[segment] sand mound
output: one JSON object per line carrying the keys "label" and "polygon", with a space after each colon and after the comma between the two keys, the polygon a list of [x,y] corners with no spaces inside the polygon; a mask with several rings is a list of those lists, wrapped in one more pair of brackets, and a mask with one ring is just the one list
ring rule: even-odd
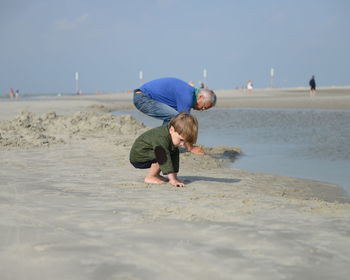
{"label": "sand mound", "polygon": [[128,115],[122,116],[113,116],[109,114],[90,112],[78,112],[71,115],[58,116],[55,112],[50,112],[41,116],[38,116],[29,112],[23,111],[12,120],[0,121],[0,149],[20,147],[22,148],[46,146],[57,144],[63,144],[75,139],[83,139],[89,137],[102,137],[111,136],[134,135],[139,134],[141,129],[146,129],[144,125]]}

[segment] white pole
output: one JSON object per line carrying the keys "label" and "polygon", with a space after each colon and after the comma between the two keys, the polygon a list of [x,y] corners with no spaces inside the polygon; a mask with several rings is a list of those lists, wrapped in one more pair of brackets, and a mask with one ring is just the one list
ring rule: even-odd
{"label": "white pole", "polygon": [[274,72],[274,68],[271,68],[270,71],[270,87],[273,88],[273,84]]}
{"label": "white pole", "polygon": [[205,84],[206,84],[207,74],[207,69],[204,68],[203,71],[203,76]]}
{"label": "white pole", "polygon": [[79,86],[79,73],[77,72],[75,72],[75,76],[76,86],[76,94],[79,94],[79,89],[80,91]]}

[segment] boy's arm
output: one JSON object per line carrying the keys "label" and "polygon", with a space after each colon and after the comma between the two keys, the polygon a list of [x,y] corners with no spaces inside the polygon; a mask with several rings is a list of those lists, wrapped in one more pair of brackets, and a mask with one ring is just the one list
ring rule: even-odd
{"label": "boy's arm", "polygon": [[183,187],[186,185],[183,182],[178,180],[177,177],[177,173],[168,173],[167,175],[170,183],[175,186],[179,187]]}
{"label": "boy's arm", "polygon": [[155,157],[163,174],[166,175],[170,173],[178,173],[179,169],[179,152],[177,148],[175,151],[171,152],[166,148],[163,147],[159,145],[155,147]]}

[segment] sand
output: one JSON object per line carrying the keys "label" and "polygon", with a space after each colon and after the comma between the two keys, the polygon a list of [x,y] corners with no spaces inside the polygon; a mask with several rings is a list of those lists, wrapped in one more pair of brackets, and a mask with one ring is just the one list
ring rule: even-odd
{"label": "sand", "polygon": [[[0,271],[1,279],[349,279],[350,269],[350,201],[339,186],[322,182],[225,168],[227,162],[220,157],[224,154],[234,157],[240,151],[239,147],[205,147],[206,156],[195,156],[188,153],[181,153],[180,177],[188,183],[184,189],[168,185],[149,185],[143,183],[144,171],[132,168],[128,161],[128,154],[134,138],[149,128],[129,116],[112,116],[109,112],[120,109],[132,108],[131,93],[64,97],[53,100],[0,102]],[[239,91],[218,91],[218,107],[318,108],[350,110],[350,91],[346,88],[321,89],[318,96],[310,98],[306,89],[280,90],[259,90],[249,94]]]}

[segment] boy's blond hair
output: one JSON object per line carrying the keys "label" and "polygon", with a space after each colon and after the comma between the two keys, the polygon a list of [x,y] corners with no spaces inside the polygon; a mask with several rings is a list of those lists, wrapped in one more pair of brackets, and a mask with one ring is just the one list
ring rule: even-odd
{"label": "boy's blond hair", "polygon": [[187,143],[194,144],[196,143],[198,134],[198,123],[197,119],[193,115],[186,113],[180,113],[171,119],[168,125],[168,129],[172,126],[174,127],[175,131],[183,137]]}

